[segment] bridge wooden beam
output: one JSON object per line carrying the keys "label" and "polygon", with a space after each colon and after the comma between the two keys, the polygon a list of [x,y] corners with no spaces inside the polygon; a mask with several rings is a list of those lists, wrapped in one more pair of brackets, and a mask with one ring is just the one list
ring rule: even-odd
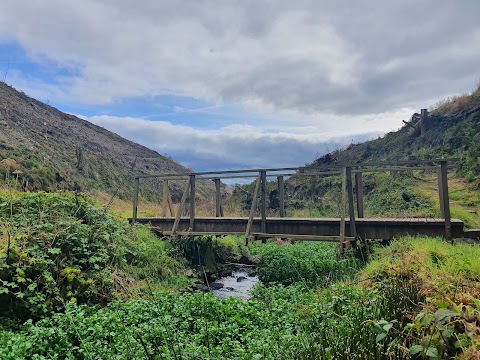
{"label": "bridge wooden beam", "polygon": [[218,217],[223,217],[223,211],[221,197],[221,180],[220,178],[216,178],[214,179],[216,191],[215,202],[215,216]]}
{"label": "bridge wooden beam", "polygon": [[132,219],[132,223],[135,223],[137,219],[138,211],[138,203],[139,187],[139,183],[140,179],[137,177],[136,176],[134,183],[134,189],[133,208]]}
{"label": "bridge wooden beam", "polygon": [[344,252],[345,230],[345,221],[346,213],[345,215],[346,207],[347,196],[346,193],[346,184],[347,170],[345,166],[342,171],[341,200],[340,228],[339,241],[339,250],[341,254]]}
{"label": "bridge wooden beam", "polygon": [[190,182],[190,212],[189,210],[190,216],[190,231],[194,231],[195,229],[195,195],[196,197],[195,175],[190,175],[189,184]]}
{"label": "bridge wooden beam", "polygon": [[277,179],[278,185],[279,203],[279,207],[280,217],[285,217],[285,202],[284,183],[284,176],[278,176]]}
{"label": "bridge wooden beam", "polygon": [[259,193],[261,180],[261,172],[257,177],[255,188],[253,196],[251,209],[247,224],[245,233],[245,237],[246,245],[248,245],[249,238],[251,235],[251,230],[253,222],[253,220],[256,209],[257,206]]}
{"label": "bridge wooden beam", "polygon": [[[353,189],[352,172],[352,168],[350,167],[346,167],[346,182],[348,201],[349,216],[350,234],[351,237],[356,238],[357,236],[356,226],[355,219],[354,196]],[[347,248],[350,247],[350,244],[347,244]]]}
{"label": "bridge wooden beam", "polygon": [[357,172],[355,175],[355,189],[357,205],[357,212],[358,218],[364,218],[364,214],[363,195],[363,177],[362,172]]}
{"label": "bridge wooden beam", "polygon": [[171,235],[174,236],[177,230],[186,201],[188,193],[191,183],[190,181],[187,181],[187,183],[183,193],[182,196],[179,208],[178,209],[173,226],[172,225]]}
{"label": "bridge wooden beam", "polygon": [[451,217],[449,201],[448,180],[448,167],[446,161],[442,161],[440,164],[440,169],[439,173],[440,177],[439,182],[439,195],[441,206],[442,217],[445,221],[445,232],[444,236],[446,240],[451,240],[452,238]]}
{"label": "bridge wooden beam", "polygon": [[[260,172],[261,178],[261,230],[262,234],[267,232],[266,227],[266,186],[266,171],[262,171]],[[266,238],[262,238],[262,243],[266,243]]]}

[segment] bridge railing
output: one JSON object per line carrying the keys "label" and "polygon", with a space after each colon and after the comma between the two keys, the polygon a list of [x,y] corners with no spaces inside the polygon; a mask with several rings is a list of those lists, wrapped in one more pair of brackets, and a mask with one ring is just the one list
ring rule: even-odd
{"label": "bridge railing", "polygon": [[[329,240],[333,239],[338,240],[342,247],[349,246],[349,241],[354,240],[358,237],[355,218],[355,207],[359,218],[364,218],[362,173],[379,172],[397,172],[417,170],[434,170],[437,174],[441,218],[445,220],[444,238],[451,239],[452,235],[447,173],[450,166],[459,159],[428,159],[426,160],[411,160],[392,162],[374,162],[354,164],[329,164],[324,166],[310,167],[294,167],[259,169],[249,169],[205,172],[195,172],[179,174],[135,175],[133,206],[132,222],[137,221],[138,209],[140,180],[147,178],[156,178],[164,180],[163,193],[163,205],[164,211],[169,210],[171,216],[174,216],[174,209],[168,185],[168,180],[175,179],[188,179],[183,192],[170,235],[176,237],[183,210],[184,210],[189,197],[189,213],[190,221],[188,234],[195,235],[195,205],[196,179],[211,180],[215,181],[215,217],[223,217],[223,210],[221,192],[221,179],[246,178],[256,179],[253,199],[245,232],[245,237],[248,242],[252,235],[252,226],[259,199],[260,211],[261,231],[254,236],[263,240],[272,235],[288,237],[288,234],[268,234],[266,225],[267,209],[266,203],[267,191],[267,177],[277,177],[279,200],[279,217],[285,217],[285,196],[284,185],[285,177],[298,176],[342,176],[340,214],[340,224],[339,235],[328,236]],[[345,224],[348,215],[350,236],[346,237]]]}

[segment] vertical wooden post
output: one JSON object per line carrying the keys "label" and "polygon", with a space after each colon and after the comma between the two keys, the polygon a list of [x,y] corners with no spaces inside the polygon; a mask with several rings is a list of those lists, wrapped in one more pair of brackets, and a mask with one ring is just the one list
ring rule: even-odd
{"label": "vertical wooden post", "polygon": [[439,196],[440,212],[440,218],[445,218],[444,200],[444,196],[442,178],[442,169],[440,165],[437,170],[438,191]]}
{"label": "vertical wooden post", "polygon": [[195,211],[195,192],[196,194],[195,187],[195,175],[190,175],[190,231],[194,231]]}
{"label": "vertical wooden post", "polygon": [[163,187],[163,191],[162,208],[162,212],[161,216],[164,217],[168,216],[167,215],[167,208],[169,211],[170,216],[173,216],[173,212],[169,202],[169,193],[168,180],[164,180]]}
{"label": "vertical wooden post", "polygon": [[363,185],[362,172],[357,172],[355,175],[355,188],[357,204],[357,210],[358,218],[364,218],[363,194]]}
{"label": "vertical wooden post", "polygon": [[186,186],[182,195],[181,201],[179,206],[171,232],[171,236],[174,236],[177,230],[181,217],[183,209],[185,205],[188,193],[191,183],[191,181],[187,181],[187,182]]}
{"label": "vertical wooden post", "polygon": [[221,217],[222,215],[221,193],[221,187],[220,178],[214,178],[216,190],[215,205],[215,216],[217,217]]}
{"label": "vertical wooden post", "polygon": [[347,198],[346,191],[346,182],[347,172],[346,167],[343,167],[342,174],[342,179],[341,200],[341,205],[340,232],[340,238],[339,249],[341,254],[343,254],[344,249],[345,233],[345,220],[346,212],[345,210]]}
{"label": "vertical wooden post", "polygon": [[[266,171],[261,171],[261,231],[262,233],[266,233],[266,183]],[[262,238],[262,243],[266,243],[266,237]]]}
{"label": "vertical wooden post", "polygon": [[137,177],[135,177],[134,184],[134,189],[133,208],[132,219],[132,223],[135,223],[137,219],[138,211],[138,205],[139,185],[139,180],[141,180]]}
{"label": "vertical wooden post", "polygon": [[[355,214],[354,203],[353,187],[352,174],[352,169],[349,165],[347,168],[346,166],[346,180],[348,200],[349,216],[350,222],[349,220],[350,228],[350,236],[356,238],[357,235],[356,230]],[[347,246],[348,248],[352,245],[348,242]]]}
{"label": "vertical wooden post", "polygon": [[426,131],[426,125],[428,117],[428,110],[426,109],[421,109],[421,118],[420,123],[421,137],[423,137],[425,135]]}
{"label": "vertical wooden post", "polygon": [[280,217],[285,217],[285,205],[284,186],[284,177],[282,176],[277,176],[278,188],[279,199]]}
{"label": "vertical wooden post", "polygon": [[249,221],[248,219],[245,235],[245,244],[248,245],[249,238],[251,233],[251,230],[253,223],[254,216],[256,209],[258,201],[258,197],[260,188],[261,178],[261,174],[260,172],[257,178],[254,192],[253,196],[251,210],[250,208]]}
{"label": "vertical wooden post", "polygon": [[449,202],[448,183],[448,169],[446,161],[440,161],[441,173],[442,193],[443,203],[444,214],[445,226],[445,237],[448,241],[452,239],[451,223],[451,218]]}
{"label": "vertical wooden post", "polygon": [[169,212],[171,217],[173,217],[175,216],[174,211],[174,207],[170,191],[168,185],[168,180],[167,183],[167,200]]}

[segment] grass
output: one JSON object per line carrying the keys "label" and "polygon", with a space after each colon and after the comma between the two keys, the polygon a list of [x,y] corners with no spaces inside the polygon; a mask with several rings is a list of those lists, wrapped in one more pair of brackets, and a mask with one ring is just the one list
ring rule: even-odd
{"label": "grass", "polygon": [[[0,359],[75,359],[109,358],[124,359],[217,359],[353,359],[474,358],[480,353],[480,247],[463,244],[453,245],[438,239],[416,237],[400,239],[389,246],[375,248],[368,264],[355,259],[337,257],[334,244],[298,242],[292,245],[276,242],[243,246],[240,237],[197,238],[192,241],[182,240],[180,246],[161,241],[144,226],[127,226],[94,205],[87,199],[64,193],[40,193],[30,194],[12,192],[0,196],[0,216],[2,231],[0,238],[0,291],[2,316],[0,320]],[[253,290],[253,300],[221,299],[202,293],[179,293],[191,284],[187,262],[205,269],[207,258],[211,257],[215,264],[237,258],[246,251],[261,259],[257,269],[262,283]],[[454,193],[455,201],[469,201],[460,193]]]}
{"label": "grass", "polygon": [[480,247],[466,244],[457,244],[453,245],[445,242],[441,239],[415,237],[413,238],[405,238],[400,241],[394,242],[388,247],[377,250],[377,258],[365,267],[360,277],[368,278],[373,282],[381,282],[386,279],[394,277],[414,280],[420,284],[422,293],[429,297],[449,298],[456,302],[470,303],[472,298],[480,298]]}
{"label": "grass", "polygon": [[[0,331],[0,358],[5,359],[27,358],[35,354],[36,358],[65,359],[113,358],[120,359],[196,359],[213,358],[238,359],[406,359],[415,354],[421,357],[438,358],[445,356],[478,355],[476,334],[470,335],[465,326],[457,328],[434,320],[438,314],[444,314],[458,323],[467,324],[469,314],[478,314],[480,303],[458,307],[454,301],[443,305],[429,301],[434,286],[456,301],[453,295],[466,289],[460,286],[463,279],[475,279],[479,272],[478,248],[446,244],[439,239],[407,238],[394,243],[390,248],[381,248],[376,251],[376,258],[356,277],[333,283],[316,281],[320,288],[301,280],[290,285],[259,285],[254,291],[254,299],[250,301],[235,299],[219,299],[207,294],[178,294],[170,292],[151,293],[146,300],[115,301],[102,308],[83,305],[69,304],[65,311],[34,323],[28,321],[22,325],[5,324]],[[332,267],[331,262],[343,263],[327,245],[312,246],[298,243],[292,246],[271,245],[254,247],[253,251],[261,252],[265,268],[273,268],[279,259],[289,261],[294,253],[299,257],[322,258],[323,270],[314,274],[320,278],[327,276]],[[448,330],[444,341],[435,340],[424,342],[425,338],[436,336],[438,325]],[[459,280],[456,288],[444,287],[443,279],[453,279]],[[455,347],[455,336],[462,339],[462,348]],[[302,265],[298,264],[297,271],[302,273]],[[350,273],[347,268],[336,271]],[[475,321],[468,326],[478,326]]]}
{"label": "grass", "polygon": [[147,228],[140,226],[132,227],[118,221],[82,196],[65,193],[21,193],[13,191],[0,197],[0,311],[21,317],[41,317],[62,309],[69,302],[104,304],[116,298],[140,295],[151,288],[184,289],[191,282],[181,273],[185,270],[185,263],[172,257],[172,246],[156,238]]}
{"label": "grass", "polygon": [[310,286],[323,286],[349,276],[355,274],[360,266],[360,262],[351,258],[337,259],[336,254],[336,244],[326,243],[304,243],[300,242],[293,245],[280,246],[274,243],[258,247],[251,249],[251,253],[259,255],[261,260],[258,266],[258,272],[260,280],[264,283],[279,283],[285,285],[289,285],[299,282],[304,282]]}

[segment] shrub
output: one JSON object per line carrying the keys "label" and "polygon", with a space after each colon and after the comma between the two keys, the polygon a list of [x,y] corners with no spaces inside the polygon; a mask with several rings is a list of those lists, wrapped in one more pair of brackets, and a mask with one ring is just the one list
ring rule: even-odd
{"label": "shrub", "polygon": [[275,244],[268,244],[264,246],[252,248],[252,252],[260,255],[261,259],[258,265],[258,272],[260,280],[265,283],[272,283],[277,282],[285,285],[289,285],[301,281],[311,285],[324,286],[332,282],[351,275],[355,273],[360,264],[358,261],[350,258],[341,259],[337,259],[336,254],[336,245],[328,243],[310,243],[300,242],[290,246],[279,246]]}
{"label": "shrub", "polygon": [[64,193],[40,193],[14,193],[10,196],[0,195],[0,223],[2,232],[0,239],[0,312],[23,318],[34,317],[38,318],[62,309],[69,302],[92,304],[106,304],[121,293],[127,297],[143,286],[137,281],[148,279],[153,283],[169,278],[182,267],[180,263],[171,258],[163,243],[154,244],[156,238],[145,228],[137,227],[131,228],[118,222],[112,217],[96,207],[83,196]]}

